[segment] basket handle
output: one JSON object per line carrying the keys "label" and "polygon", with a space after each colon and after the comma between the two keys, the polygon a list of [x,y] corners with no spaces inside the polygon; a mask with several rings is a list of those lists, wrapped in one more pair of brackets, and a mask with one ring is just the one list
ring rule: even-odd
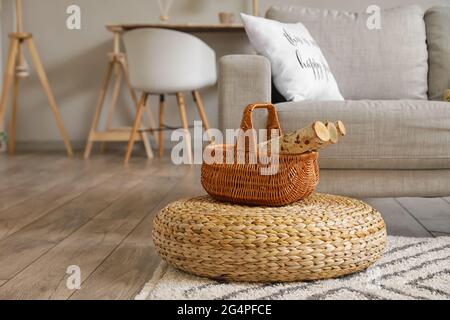
{"label": "basket handle", "polygon": [[282,135],[282,131],[277,112],[276,108],[273,104],[267,103],[257,103],[248,105],[244,111],[242,120],[241,124],[241,128],[244,132],[254,128],[252,114],[255,109],[268,109],[268,116],[267,123],[266,127],[268,131],[268,139],[270,139],[271,130],[274,129],[278,130],[280,136]]}

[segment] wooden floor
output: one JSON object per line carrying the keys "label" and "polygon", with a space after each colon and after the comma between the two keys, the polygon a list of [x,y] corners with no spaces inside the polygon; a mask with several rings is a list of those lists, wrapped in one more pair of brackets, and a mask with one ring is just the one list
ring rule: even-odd
{"label": "wooden floor", "polygon": [[[88,161],[84,161],[79,157],[69,160],[61,154],[35,154],[19,154],[12,159],[0,154],[0,299],[132,299],[151,276],[159,261],[151,241],[151,226],[153,217],[158,210],[175,199],[203,194],[199,181],[199,168],[171,165],[168,159],[156,159],[149,161],[135,157],[128,167],[122,166],[122,155],[98,155]],[[391,235],[423,237],[450,235],[450,198],[391,198],[387,199],[364,199],[382,212]],[[66,285],[67,278],[66,269],[72,265],[80,266],[82,283],[80,290],[69,290]]]}

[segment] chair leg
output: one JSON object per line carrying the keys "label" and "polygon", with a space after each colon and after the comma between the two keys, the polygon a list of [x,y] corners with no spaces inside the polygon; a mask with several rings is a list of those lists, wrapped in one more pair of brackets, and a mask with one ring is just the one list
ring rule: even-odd
{"label": "chair leg", "polygon": [[212,140],[211,134],[209,130],[209,124],[204,107],[204,105],[200,95],[199,91],[193,91],[192,94],[197,106],[199,114],[203,123],[204,128],[208,136],[208,139],[211,144]]}
{"label": "chair leg", "polygon": [[159,132],[158,136],[159,140],[159,157],[163,157],[164,153],[164,119],[165,99],[165,95],[160,95],[159,114]]}
{"label": "chair leg", "polygon": [[176,94],[178,103],[181,120],[184,131],[186,144],[185,146],[187,150],[188,162],[189,164],[193,164],[192,150],[191,145],[191,138],[187,119],[185,103],[184,97],[182,93],[178,93]]}
{"label": "chair leg", "polygon": [[138,128],[140,127],[142,119],[142,115],[144,108],[145,108],[148,96],[148,93],[144,93],[143,92],[142,97],[137,109],[137,113],[136,116],[130,136],[130,138],[125,158],[125,163],[126,165],[129,161],[131,157],[132,151],[138,132]]}
{"label": "chair leg", "polygon": [[[146,154],[148,159],[152,159],[154,157],[150,142],[146,132],[141,132],[140,135],[145,148]],[[144,111],[149,111],[150,109],[145,103],[144,106]],[[141,122],[141,126],[144,127],[143,122],[142,120]],[[153,125],[150,125],[150,128],[154,128]],[[146,102],[149,100],[148,97]],[[149,113],[150,112],[147,112],[147,116]]]}
{"label": "chair leg", "polygon": [[[152,128],[152,129],[155,128],[155,124],[154,124],[152,112],[151,108],[147,108],[145,109],[147,121],[147,127]],[[151,131],[150,133],[153,137],[157,138],[156,137],[155,131]]]}
{"label": "chair leg", "polygon": [[140,134],[142,142],[143,142],[146,153],[148,159],[150,159],[154,158],[153,151],[151,147],[151,145],[146,132],[141,132]]}
{"label": "chair leg", "polygon": [[[120,59],[119,62],[122,69],[122,74],[125,80],[125,84],[129,91],[133,102],[137,109],[139,102],[137,101],[137,97],[135,91],[132,87],[129,75],[128,68],[126,61],[124,59]],[[148,159],[153,158],[153,154],[148,136],[143,132],[141,136],[146,152]],[[144,109],[146,109],[149,121],[149,126],[153,128],[151,114],[150,108],[145,108],[146,102],[144,105]],[[148,94],[146,99],[147,100],[149,95]]]}

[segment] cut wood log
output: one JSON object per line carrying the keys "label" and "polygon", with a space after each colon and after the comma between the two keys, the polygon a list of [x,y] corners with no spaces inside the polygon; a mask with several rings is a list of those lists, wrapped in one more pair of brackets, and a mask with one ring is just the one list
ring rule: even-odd
{"label": "cut wood log", "polygon": [[276,145],[274,141],[278,142],[279,149],[281,154],[301,154],[312,151],[316,151],[322,148],[330,139],[330,133],[324,123],[317,121],[304,128],[278,138],[271,140],[261,147],[260,148],[264,150],[271,151],[272,145]]}
{"label": "cut wood log", "polygon": [[323,144],[322,148],[323,148],[330,145],[337,144],[339,140],[340,133],[339,133],[337,128],[335,124],[331,122],[328,122],[325,124],[330,134],[330,140],[327,142]]}
{"label": "cut wood log", "polygon": [[346,128],[343,122],[341,121],[337,121],[336,123],[336,127],[340,136],[344,136],[348,133],[347,132]]}
{"label": "cut wood log", "polygon": [[338,121],[334,123],[330,122],[324,123],[317,121],[306,127],[284,136],[269,141],[259,145],[259,152],[272,152],[271,148],[278,146],[279,154],[300,154],[313,151],[317,151],[330,145],[338,143],[339,139],[347,134],[346,127],[342,121]]}
{"label": "cut wood log", "polygon": [[329,143],[331,144],[335,144],[338,143],[340,134],[335,124],[331,122],[327,122],[326,125],[326,126],[330,133],[330,139]]}

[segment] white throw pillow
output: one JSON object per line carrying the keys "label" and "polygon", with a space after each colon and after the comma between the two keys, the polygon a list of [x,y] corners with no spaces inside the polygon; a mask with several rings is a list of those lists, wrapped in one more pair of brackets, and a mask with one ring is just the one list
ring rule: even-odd
{"label": "white throw pillow", "polygon": [[269,59],[271,63],[274,84],[280,93],[289,101],[318,100],[344,100],[339,90],[337,83],[321,50],[304,25],[300,23],[292,24],[286,24],[272,20],[241,14],[250,42],[258,54],[262,55]]}

